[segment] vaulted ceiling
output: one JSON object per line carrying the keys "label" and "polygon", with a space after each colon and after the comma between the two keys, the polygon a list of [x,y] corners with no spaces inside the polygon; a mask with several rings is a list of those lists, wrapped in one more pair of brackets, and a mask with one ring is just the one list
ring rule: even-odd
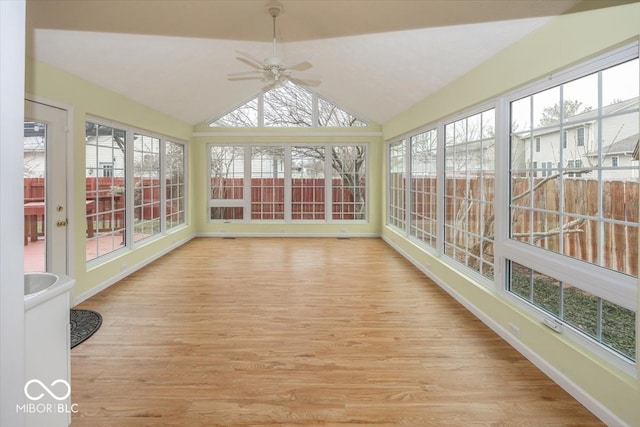
{"label": "vaulted ceiling", "polygon": [[[226,74],[249,70],[247,66],[236,59],[236,49],[260,58],[272,53],[272,21],[265,8],[266,0],[173,0],[28,0],[27,5],[27,56],[57,67],[191,124],[196,124],[222,114],[258,93],[264,85],[261,81],[229,81]],[[619,4],[626,1],[530,0],[509,1],[505,0],[378,0],[306,1],[280,0],[284,10],[277,22],[278,53],[286,58],[303,53],[313,65],[309,71],[320,75],[322,82],[314,91],[364,119],[383,123],[449,83],[558,15],[582,9]]]}

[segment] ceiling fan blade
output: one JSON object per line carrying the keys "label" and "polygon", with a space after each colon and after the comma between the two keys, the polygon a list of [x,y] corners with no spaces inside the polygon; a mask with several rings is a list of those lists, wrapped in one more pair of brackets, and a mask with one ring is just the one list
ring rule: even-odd
{"label": "ceiling fan blade", "polygon": [[289,79],[292,83],[303,86],[318,87],[321,83],[321,81],[319,80],[304,79],[291,76],[290,75]]}
{"label": "ceiling fan blade", "polygon": [[316,73],[304,72],[292,71],[290,71],[287,73],[290,77],[302,80],[315,80],[320,81],[321,79],[320,75]]}
{"label": "ceiling fan blade", "polygon": [[236,52],[239,56],[236,57],[238,60],[256,69],[261,70],[263,69],[263,65],[262,61],[256,58],[245,52],[241,51],[236,51]]}
{"label": "ceiling fan blade", "polygon": [[263,76],[263,71],[259,71],[254,71],[236,72],[227,74],[227,77],[234,77],[253,76]]}
{"label": "ceiling fan blade", "polygon": [[249,71],[247,72],[231,73],[227,75],[227,79],[231,81],[246,80],[262,80],[264,77],[264,73],[257,71]]}
{"label": "ceiling fan blade", "polygon": [[285,59],[284,63],[287,69],[298,71],[304,71],[312,67],[312,64],[309,62],[307,57],[302,55],[298,55]]}

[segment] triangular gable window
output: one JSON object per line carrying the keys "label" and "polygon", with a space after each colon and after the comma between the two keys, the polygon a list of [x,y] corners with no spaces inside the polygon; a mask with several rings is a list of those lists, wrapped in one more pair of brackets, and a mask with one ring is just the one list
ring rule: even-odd
{"label": "triangular gable window", "polygon": [[292,83],[288,82],[281,86],[270,90],[261,94],[226,114],[210,122],[209,127],[315,127],[332,127],[365,127],[367,123],[308,90]]}

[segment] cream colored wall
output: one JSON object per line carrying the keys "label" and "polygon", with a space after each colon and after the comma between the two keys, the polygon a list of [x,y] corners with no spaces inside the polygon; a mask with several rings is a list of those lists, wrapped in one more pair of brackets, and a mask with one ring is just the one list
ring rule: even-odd
{"label": "cream colored wall", "polygon": [[[594,56],[605,50],[640,38],[640,3],[627,5],[561,16],[502,52],[452,84],[383,125],[384,138],[388,140],[466,108],[491,99],[550,73]],[[388,227],[383,226],[382,236],[412,259],[422,268],[473,307],[499,330],[506,331],[510,322],[520,328],[520,338],[514,342],[526,351],[532,351],[539,363],[555,374],[555,380],[585,393],[587,406],[610,423],[622,422],[634,426],[640,426],[640,382],[610,365],[562,335],[554,333],[496,292],[487,289],[414,244]],[[383,196],[383,211],[386,216],[386,201]]]}
{"label": "cream colored wall", "polygon": [[[86,295],[112,281],[123,274],[122,266],[126,264],[125,270],[134,268],[193,235],[195,229],[190,210],[187,220],[187,226],[92,268],[88,271],[85,259],[85,232],[86,228],[85,213],[85,121],[86,115],[95,116],[165,135],[189,142],[192,132],[192,126],[172,118],[51,66],[27,59],[25,90],[26,94],[59,105],[71,107],[73,116],[73,161],[72,168],[73,176],[71,202],[74,221],[70,224],[73,249],[71,264],[74,270],[69,273],[76,278],[76,287],[74,291],[76,296]],[[189,200],[193,199],[193,192],[188,193]],[[190,174],[188,178],[192,183],[194,177]]]}
{"label": "cream colored wall", "polygon": [[208,177],[208,160],[207,147],[208,143],[220,143],[224,144],[263,143],[369,143],[369,186],[368,190],[369,204],[368,221],[364,222],[308,223],[279,222],[275,223],[227,223],[208,221],[208,191],[206,178],[197,180],[193,183],[196,199],[193,205],[194,215],[198,235],[262,235],[305,236],[314,235],[318,236],[349,235],[371,236],[380,234],[382,221],[379,207],[382,203],[381,198],[382,175],[380,165],[383,153],[383,144],[380,127],[374,125],[366,128],[348,129],[325,129],[316,131],[321,135],[314,135],[315,131],[307,129],[267,129],[254,133],[244,130],[210,128],[203,123],[196,127],[196,134],[210,134],[210,136],[198,136],[193,138],[192,149],[195,161],[192,165],[196,177]]}
{"label": "cream colored wall", "polygon": [[[84,123],[86,113],[189,141],[189,218],[187,227],[87,271],[84,256],[84,221],[76,221],[73,230],[74,239],[73,274],[77,280],[76,295],[89,292],[120,275],[122,263],[132,266],[142,263],[195,233],[214,234],[223,229],[232,234],[281,234],[282,224],[218,224],[207,222],[207,181],[199,178],[207,176],[207,143],[255,142],[260,143],[289,141],[302,142],[370,142],[369,164],[369,221],[365,224],[285,224],[287,234],[337,234],[343,228],[354,234],[381,234],[430,272],[503,329],[511,322],[521,329],[521,343],[591,396],[607,410],[630,425],[640,425],[638,406],[640,399],[640,382],[621,373],[560,335],[554,334],[497,294],[478,285],[470,278],[455,270],[388,228],[382,226],[385,212],[385,165],[382,139],[378,136],[342,136],[327,134],[316,136],[297,130],[275,132],[271,134],[242,136],[228,131],[223,135],[192,137],[192,127],[47,65],[27,60],[26,93],[73,107],[73,142],[74,150],[73,213],[75,218],[84,218]],[[561,17],[514,45],[436,94],[385,124],[382,128],[384,139],[388,139],[500,94],[624,42],[640,36],[640,4],[636,4],[574,14]],[[202,132],[213,132],[201,125],[194,130]],[[376,131],[381,129],[373,127],[362,131]]]}

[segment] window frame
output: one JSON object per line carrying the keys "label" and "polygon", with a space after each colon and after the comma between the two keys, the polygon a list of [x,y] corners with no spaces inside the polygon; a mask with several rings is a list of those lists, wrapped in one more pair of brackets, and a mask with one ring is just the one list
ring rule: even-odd
{"label": "window frame", "polygon": [[[621,47],[612,49],[597,57],[593,58],[524,86],[510,90],[480,105],[476,105],[385,141],[386,177],[385,227],[398,234],[463,274],[468,274],[478,286],[487,283],[490,290],[522,312],[543,322],[554,320],[550,314],[512,294],[508,289],[507,261],[511,260],[531,269],[541,272],[572,285],[576,283],[576,277],[586,278],[588,282],[584,289],[593,295],[635,312],[637,330],[638,320],[638,278],[621,274],[593,264],[585,270],[585,262],[509,239],[508,229],[510,225],[511,145],[510,102],[610,67],[639,57],[639,43],[635,41]],[[436,251],[410,235],[410,217],[406,214],[404,224],[396,225],[390,221],[393,200],[390,176],[392,163],[391,146],[431,128],[437,128],[438,135],[437,172],[439,179],[444,171],[445,161],[443,154],[445,124],[464,116],[484,111],[489,108],[495,108],[495,137],[496,141],[495,160],[495,217],[496,226],[494,240],[495,276],[491,281],[443,254],[443,211],[444,183],[440,178],[438,188],[438,243]],[[631,377],[637,378],[638,354],[634,361],[584,335],[570,326],[561,330],[567,339],[581,346],[594,355],[602,358]],[[609,283],[613,278],[621,284],[615,288],[601,293],[602,283]],[[542,169],[533,166],[533,157],[525,169],[531,177]],[[406,213],[411,211],[411,201],[410,188],[406,188],[403,194],[407,202]],[[406,143],[404,163],[411,165],[410,143]],[[559,151],[567,151],[561,135]],[[527,146],[531,153],[536,153],[533,141]],[[410,167],[405,165],[405,173],[410,173]],[[640,334],[636,331],[636,341]]]}
{"label": "window frame", "polygon": [[[165,138],[163,150],[165,158],[163,162],[164,166],[163,172],[165,186],[162,192],[165,198],[162,213],[165,221],[161,223],[163,233],[167,233],[186,225],[187,221],[188,206],[187,202],[188,192],[188,176],[187,172],[188,166],[188,153],[186,144],[171,138]],[[170,145],[175,145],[181,149],[181,172],[180,176],[181,180],[174,182],[172,178],[170,182],[172,198],[168,197],[169,192],[167,188],[167,177],[169,172],[173,172],[174,168],[170,167],[167,162],[168,160],[167,151]],[[178,204],[178,213],[174,212],[173,207],[174,202]],[[166,211],[169,204],[172,206],[171,212]],[[168,220],[171,218],[178,218],[176,222]],[[173,196],[173,190],[176,190],[177,195]]]}
{"label": "window frame", "polygon": [[[392,141],[386,144],[387,156],[387,171],[386,175],[387,183],[387,201],[385,221],[387,225],[392,227],[397,231],[402,232],[405,236],[409,235],[407,227],[409,223],[409,209],[408,205],[410,198],[410,191],[407,183],[410,170],[410,148],[409,137],[403,136]],[[392,148],[396,146],[401,146],[394,152],[402,154],[402,161],[396,165],[403,166],[401,170],[396,172],[392,171],[393,158],[398,159],[399,156],[392,157]],[[402,186],[398,187],[392,185],[392,173],[399,173],[403,174]],[[403,215],[393,215],[397,212]],[[397,200],[401,205],[395,203]]]}
{"label": "window frame", "polygon": [[615,155],[617,156],[611,156],[611,167],[614,168],[618,168],[619,166],[619,156]]}
{"label": "window frame", "polygon": [[[442,149],[442,132],[439,132],[439,128],[438,124],[433,124],[422,128],[406,137],[408,156],[407,162],[409,166],[407,184],[408,199],[407,214],[407,231],[409,238],[421,246],[432,252],[437,251],[439,246],[439,231],[441,227],[440,218],[443,216],[439,213],[442,206],[440,198],[440,185],[442,181],[437,171],[441,168],[440,156],[439,155]],[[414,165],[413,158],[414,138],[431,132],[435,133],[435,162],[432,169],[435,173],[435,191],[431,193],[425,191],[419,192],[414,189]],[[422,218],[429,222],[435,230],[434,235],[415,225],[414,216],[417,216],[414,205],[416,196],[420,194],[427,195],[433,199],[431,204],[434,205],[434,209],[422,215]],[[426,235],[433,244],[430,243],[416,234],[420,231],[422,236]]]}
{"label": "window frame", "polygon": [[[224,223],[228,222],[247,223],[317,223],[354,224],[368,223],[370,206],[370,185],[369,181],[370,165],[369,159],[371,147],[369,142],[309,142],[237,143],[211,142],[207,144],[207,165],[208,177],[211,178],[211,153],[212,147],[241,147],[244,151],[244,165],[243,176],[244,190],[242,199],[211,199],[211,179],[208,179],[207,190],[207,223]],[[324,185],[323,218],[302,218],[298,219],[293,218],[292,181],[292,150],[296,147],[323,147],[326,153],[332,153],[332,147],[354,147],[361,146],[365,147],[364,160],[364,173],[365,185],[364,200],[365,204],[364,213],[364,218],[355,219],[333,218],[333,208],[334,204],[333,193],[333,175],[334,171],[331,161],[324,160]],[[252,159],[251,155],[254,147],[282,147],[284,151],[284,169],[283,173],[284,185],[284,219],[252,219]],[[243,219],[221,219],[211,218],[211,207],[234,207],[243,208]]]}
{"label": "window frame", "polygon": [[[162,232],[162,214],[161,210],[162,188],[162,177],[161,172],[166,166],[161,163],[161,152],[165,145],[161,138],[149,135],[145,132],[134,132],[133,137],[133,144],[131,148],[132,154],[134,158],[134,167],[132,172],[134,184],[133,189],[134,194],[132,207],[134,220],[138,211],[138,224],[133,224],[133,233],[132,237],[134,242],[139,242],[147,239],[151,239]],[[151,185],[145,184],[144,177],[138,175],[140,166],[136,164],[138,154],[142,155],[142,164],[146,162],[145,156],[150,155],[157,155],[157,165],[154,164],[150,169],[156,176],[157,183]],[[157,189],[158,198],[152,197],[151,204],[147,199],[144,203],[145,193],[155,194]],[[152,149],[157,148],[157,151],[146,151],[148,139],[151,139]],[[151,234],[137,233],[135,232],[146,230],[149,224],[152,228]],[[145,212],[151,212],[152,218],[149,220],[145,218]],[[136,140],[139,136],[141,139],[139,148],[136,145]],[[157,212],[155,212],[154,205],[157,205]],[[157,220],[157,227],[152,224]],[[156,142],[158,147],[153,147]],[[140,181],[140,186],[136,185]]]}
{"label": "window frame", "polygon": [[[638,278],[618,272],[584,261],[511,239],[507,233],[499,244],[499,253],[504,265],[509,260],[566,283],[579,284],[584,291],[635,312],[638,320]],[[513,91],[500,98],[507,107],[512,102],[572,81],[591,74],[599,72],[639,57],[639,42],[634,43],[612,50],[592,59]],[[569,337],[610,362],[631,376],[637,377],[637,369],[638,357],[633,361],[585,336],[569,327],[563,330]],[[526,302],[508,290],[507,273],[503,272],[501,292],[505,298],[513,302],[530,314],[542,320],[548,320],[562,323],[543,310]],[[509,182],[504,182],[500,191],[503,192],[506,203],[501,206],[506,216],[506,225],[510,227]],[[505,135],[507,146],[511,147],[509,118],[500,133]],[[505,172],[511,171],[509,156],[512,149],[508,148],[503,154],[506,164]],[[587,133],[584,126],[580,126],[584,131],[584,145],[587,146]],[[507,180],[511,180],[511,172],[503,174],[508,176]],[[603,284],[613,284],[615,286],[603,286]]]}
{"label": "window frame", "polygon": [[[438,242],[438,252],[442,258],[452,265],[456,266],[475,278],[480,284],[490,289],[496,289],[497,265],[499,260],[497,239],[499,234],[498,220],[500,216],[499,198],[498,193],[500,174],[497,173],[499,165],[498,159],[500,146],[499,121],[500,108],[495,100],[476,105],[444,118],[440,122],[439,134],[441,138],[438,157],[442,159],[442,166],[438,175],[445,178],[440,185],[441,193],[439,197],[441,207],[438,212],[441,216],[439,228],[441,236]],[[494,125],[494,182],[493,191],[494,195],[493,210],[495,216],[494,223],[494,235],[492,239],[494,260],[493,265],[494,277],[490,278],[482,274],[482,271],[477,270],[459,261],[453,256],[447,254],[445,250],[446,238],[444,231],[446,224],[445,218],[446,212],[446,188],[447,162],[445,149],[446,143],[446,127],[462,120],[466,120],[477,115],[481,117],[493,109]],[[471,142],[491,140],[483,135],[484,128],[482,128],[479,139],[473,140]],[[485,259],[482,254],[477,258],[481,261]],[[477,236],[483,241],[483,237],[481,234]],[[485,175],[483,174],[481,180],[484,181]],[[481,172],[486,171],[482,167]]]}
{"label": "window frame", "polygon": [[[88,270],[114,258],[148,243],[166,236],[186,226],[188,215],[188,184],[187,180],[188,172],[187,158],[188,154],[187,142],[158,133],[87,114],[84,119],[85,123],[90,123],[100,126],[104,126],[124,131],[125,135],[124,171],[124,192],[125,196],[124,207],[123,243],[120,247],[90,259],[84,259]],[[135,134],[147,136],[160,139],[160,155],[159,159],[160,181],[159,215],[160,231],[137,241],[134,238],[134,158],[133,140]],[[184,182],[184,206],[183,221],[167,229],[166,225],[167,214],[166,203],[166,180],[161,178],[165,176],[166,166],[166,153],[165,149],[167,142],[183,146],[184,160],[183,178]],[[87,164],[85,158],[85,170]],[[83,197],[86,197],[86,189]]]}
{"label": "window frame", "polygon": [[580,126],[576,128],[576,146],[579,147],[583,147],[585,146],[586,138],[586,130],[585,126]]}
{"label": "window frame", "polygon": [[[251,160],[250,151],[246,145],[235,143],[233,144],[207,144],[207,214],[208,222],[214,222],[219,221],[228,223],[245,221],[251,210],[251,202],[247,195],[250,191],[250,175],[247,180],[246,170],[250,165]],[[217,146],[229,148],[242,148],[243,154],[243,198],[212,198],[213,191],[212,186],[212,154],[211,150],[212,146]],[[211,219],[211,210],[215,208],[233,208],[242,209],[243,215],[242,219]]]}
{"label": "window frame", "polygon": [[[298,128],[315,129],[313,128],[325,129],[342,129],[365,128],[369,126],[369,121],[355,115],[339,106],[327,98],[316,93],[308,88],[300,86],[290,82],[286,82],[285,85],[292,86],[302,93],[310,96],[311,111],[309,117],[311,120],[311,126],[301,125],[287,125],[283,126],[271,125],[266,124],[265,117],[265,112],[268,108],[265,98],[271,92],[280,90],[287,87],[278,87],[263,91],[222,114],[211,119],[207,123],[209,128],[243,128],[247,129],[258,128],[269,129]],[[346,115],[350,116],[352,125],[321,124],[320,104],[327,103]],[[217,124],[215,123],[234,113],[239,110],[250,111],[251,119],[256,119],[250,124],[237,125]],[[333,114],[329,117],[336,117]],[[255,106],[249,104],[255,103]]]}

